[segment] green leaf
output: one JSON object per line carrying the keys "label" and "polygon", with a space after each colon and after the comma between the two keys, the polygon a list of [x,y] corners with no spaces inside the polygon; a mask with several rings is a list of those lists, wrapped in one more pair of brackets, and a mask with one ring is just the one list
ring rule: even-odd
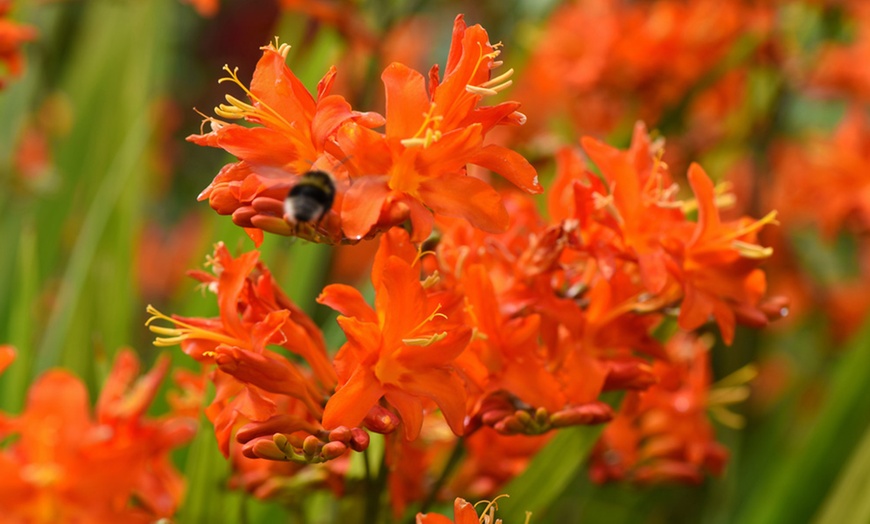
{"label": "green leaf", "polygon": [[870,522],[870,497],[867,497],[867,487],[870,483],[870,431],[865,431],[861,442],[848,461],[849,465],[841,474],[834,488],[826,500],[816,520],[816,524],[838,524],[848,522]]}
{"label": "green leaf", "polygon": [[866,395],[866,386],[870,381],[870,322],[866,324],[843,351],[830,379],[828,394],[816,420],[802,444],[791,447],[782,447],[777,455],[768,457],[771,466],[766,470],[767,474],[753,491],[734,522],[752,524],[803,522],[817,511],[840,469],[844,467],[852,451],[870,425],[870,395]]}
{"label": "green leaf", "polygon": [[500,490],[511,498],[499,500],[499,510],[497,514],[505,523],[524,523],[526,510],[532,512],[533,516],[545,510],[561,495],[572,479],[577,476],[586,463],[586,458],[603,430],[604,425],[594,427],[582,426],[560,429],[556,436],[531,462],[524,473]]}

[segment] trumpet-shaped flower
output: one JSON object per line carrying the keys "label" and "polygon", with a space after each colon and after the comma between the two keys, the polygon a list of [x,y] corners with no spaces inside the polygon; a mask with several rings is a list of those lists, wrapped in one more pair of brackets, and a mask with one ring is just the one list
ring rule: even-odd
{"label": "trumpet-shaped flower", "polygon": [[[456,371],[454,362],[470,341],[471,331],[464,323],[462,314],[448,295],[427,293],[419,279],[419,266],[398,255],[379,256],[373,269],[373,281],[376,293],[375,308],[370,307],[353,287],[337,284],[327,286],[317,301],[340,311],[338,322],[348,338],[335,359],[340,385],[325,406],[322,425],[328,429],[343,425],[351,427],[359,425],[373,407],[383,400],[397,412],[402,421],[406,438],[413,440],[419,434],[425,410],[432,401],[440,408],[452,430],[457,434],[462,434],[466,399],[465,385]],[[388,252],[395,248],[393,238],[401,239],[401,233],[382,236],[381,251]]]}
{"label": "trumpet-shaped flower", "polygon": [[[299,235],[321,242],[354,242],[410,220],[415,241],[423,241],[432,230],[433,214],[460,217],[487,231],[501,231],[507,227],[508,217],[500,196],[487,182],[467,174],[466,164],[476,164],[499,173],[525,191],[536,193],[542,190],[533,167],[521,155],[502,146],[484,143],[485,136],[494,126],[522,124],[525,119],[515,101],[482,107],[482,100],[510,86],[513,69],[493,78],[490,70],[498,66],[498,45],[489,44],[486,31],[479,25],[467,27],[461,14],[455,20],[452,42],[443,81],[436,66],[430,71],[428,87],[423,75],[397,62],[387,67],[382,76],[386,92],[386,116],[355,112],[342,97],[329,94],[336,72],[334,68],[320,81],[316,100],[306,91],[284,62],[289,46],[266,46],[249,88],[245,88],[234,69],[225,80],[241,86],[252,102],[244,102],[231,96],[215,111],[223,119],[244,119],[258,126],[246,127],[207,117],[212,132],[188,137],[197,144],[223,148],[240,160],[225,166],[201,196],[220,214],[232,214],[235,223],[247,228],[256,242],[262,240],[262,230],[288,235]],[[329,172],[336,186],[333,207],[318,223],[303,227],[284,217],[282,202],[300,175],[314,168]],[[373,130],[386,124],[384,133]]]}
{"label": "trumpet-shaped flower", "polygon": [[[265,422],[298,403],[302,406],[301,416],[293,418],[292,427],[314,428],[322,412],[321,399],[336,382],[335,372],[327,356],[322,335],[314,323],[278,289],[270,273],[258,260],[258,252],[245,253],[234,259],[223,244],[218,244],[210,261],[214,274],[201,271],[192,272],[206,287],[216,292],[221,317],[208,319],[197,318],[169,317],[150,307],[149,311],[153,316],[148,322],[149,328],[160,336],[154,344],[165,346],[180,344],[184,352],[206,365],[215,364],[211,377],[217,389],[215,397],[206,413],[214,424],[222,452],[228,456],[231,434],[239,423],[249,421]],[[302,358],[310,365],[310,371],[302,368],[283,355],[269,349],[268,345],[277,345]],[[157,326],[155,320],[162,320],[172,323],[173,327]]]}
{"label": "trumpet-shaped flower", "polygon": [[168,359],[161,359],[153,370],[134,383],[139,364],[132,352],[123,351],[118,357],[97,403],[96,417],[92,416],[84,383],[63,370],[52,370],[41,376],[30,388],[23,414],[5,420],[0,437],[14,437],[14,441],[0,449],[0,502],[5,520],[13,522],[92,522],[96,523],[137,522],[147,523],[173,514],[181,498],[184,483],[169,459],[170,451],[190,440],[195,430],[194,420],[171,416],[161,419],[147,418],[145,413],[168,369]]}

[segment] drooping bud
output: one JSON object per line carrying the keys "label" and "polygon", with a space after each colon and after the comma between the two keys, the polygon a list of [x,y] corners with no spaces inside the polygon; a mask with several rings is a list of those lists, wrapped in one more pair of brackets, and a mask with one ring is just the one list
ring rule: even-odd
{"label": "drooping bud", "polygon": [[332,441],[322,446],[320,456],[325,461],[331,460],[340,457],[347,451],[348,447],[347,445],[340,441]]}
{"label": "drooping bud", "polygon": [[344,426],[340,426],[329,432],[328,437],[328,441],[331,442],[339,441],[348,444],[352,436],[351,430]]}
{"label": "drooping bud", "polygon": [[351,437],[349,445],[354,451],[361,452],[366,450],[370,443],[370,435],[364,430],[360,428],[353,428],[351,431]]}
{"label": "drooping bud", "polygon": [[391,433],[398,428],[400,421],[392,412],[381,406],[375,405],[370,410],[363,422],[364,427],[376,433],[385,434]]}
{"label": "drooping bud", "polygon": [[550,416],[550,424],[556,428],[577,425],[588,425],[602,423],[613,419],[613,410],[608,404],[596,401],[581,405],[567,408],[559,411]]}

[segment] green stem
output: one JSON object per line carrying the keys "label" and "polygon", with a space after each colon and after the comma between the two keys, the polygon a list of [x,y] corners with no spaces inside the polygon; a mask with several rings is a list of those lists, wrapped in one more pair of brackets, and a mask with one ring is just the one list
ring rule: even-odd
{"label": "green stem", "polygon": [[462,458],[465,450],[462,437],[456,439],[456,443],[439,477],[433,485],[431,490],[421,506],[420,513],[426,513],[434,502],[438,494]]}
{"label": "green stem", "polygon": [[366,475],[366,494],[364,520],[364,524],[377,524],[381,507],[382,494],[386,485],[387,475],[386,452],[381,456],[381,461],[376,478],[372,479],[370,470],[369,457],[366,453],[365,459]]}

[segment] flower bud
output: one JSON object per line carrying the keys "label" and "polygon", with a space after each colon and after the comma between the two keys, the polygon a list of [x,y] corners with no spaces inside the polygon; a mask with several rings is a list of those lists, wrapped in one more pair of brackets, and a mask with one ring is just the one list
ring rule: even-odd
{"label": "flower bud", "polygon": [[358,452],[366,451],[370,443],[370,435],[364,430],[360,428],[353,428],[351,431],[351,438],[349,444],[350,448]]}
{"label": "flower bud", "polygon": [[302,449],[307,458],[314,457],[320,454],[323,444],[318,438],[312,435],[307,436],[303,442]]}
{"label": "flower bud", "polygon": [[249,442],[243,447],[243,455],[250,458],[261,458],[269,460],[284,461],[288,459],[287,455],[277,446],[273,440],[266,437],[262,437]]}
{"label": "flower bud", "polygon": [[375,404],[371,409],[363,421],[364,427],[376,433],[385,434],[391,433],[398,428],[400,421],[393,413],[381,406]]}
{"label": "flower bud", "polygon": [[581,405],[567,408],[559,411],[550,416],[550,424],[554,427],[563,427],[575,425],[586,425],[602,423],[611,420],[613,416],[613,412],[611,407],[605,403],[596,401]]}
{"label": "flower bud", "polygon": [[328,441],[332,442],[337,441],[342,442],[346,444],[350,441],[352,435],[350,429],[344,426],[340,426],[329,432],[328,437]]}
{"label": "flower bud", "polygon": [[347,445],[340,441],[333,441],[323,445],[320,455],[323,460],[331,460],[339,457],[345,453],[348,449]]}

